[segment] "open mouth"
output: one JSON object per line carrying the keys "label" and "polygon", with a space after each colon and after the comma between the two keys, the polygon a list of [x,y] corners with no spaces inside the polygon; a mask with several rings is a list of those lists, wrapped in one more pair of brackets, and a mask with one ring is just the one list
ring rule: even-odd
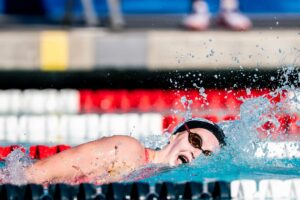
{"label": "open mouth", "polygon": [[187,157],[183,155],[179,155],[178,158],[183,164],[188,163],[189,163],[189,161]]}

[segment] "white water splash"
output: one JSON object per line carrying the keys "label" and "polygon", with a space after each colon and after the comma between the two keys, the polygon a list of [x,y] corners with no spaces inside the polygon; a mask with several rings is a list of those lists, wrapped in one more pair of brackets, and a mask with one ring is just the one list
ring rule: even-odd
{"label": "white water splash", "polygon": [[[282,115],[286,118],[292,118],[295,114],[299,116],[300,106],[300,90],[295,88],[294,84],[291,84],[289,80],[289,75],[295,72],[293,68],[289,67],[285,69],[281,80],[282,86],[269,93],[256,98],[247,99],[243,99],[243,103],[240,108],[240,120],[224,122],[219,123],[227,137],[227,141],[229,144],[225,149],[224,153],[225,157],[231,154],[230,158],[233,164],[254,167],[254,168],[261,167],[263,168],[270,165],[278,167],[289,167],[294,166],[289,162],[284,162],[279,160],[267,158],[267,155],[276,154],[276,152],[280,147],[280,141],[286,141],[289,136],[286,129],[280,129],[281,124],[278,119],[278,116]],[[274,148],[272,150],[266,145],[265,141],[275,141],[271,144],[276,144],[278,141],[278,148]],[[268,131],[261,128],[267,123],[271,124],[273,126]],[[256,155],[259,150],[262,156],[259,159]],[[277,101],[272,101],[277,98],[281,100]],[[264,138],[260,138],[262,134],[264,134]],[[295,141],[297,145],[300,145]]]}
{"label": "white water splash", "polygon": [[166,145],[167,145],[169,141],[170,135],[169,133],[163,133],[165,134],[154,135],[145,137],[140,140],[143,145],[147,148],[156,149],[161,149]]}
{"label": "white water splash", "polygon": [[185,96],[181,97],[181,103],[183,106],[185,110],[184,117],[183,115],[184,121],[188,120],[192,118],[192,113],[191,106],[193,102],[193,101],[188,99],[186,98],[188,97]]}
{"label": "white water splash", "polygon": [[7,156],[5,160],[5,167],[1,169],[0,178],[2,183],[9,183],[19,185],[26,184],[27,182],[24,172],[25,168],[26,168],[32,164],[32,161],[28,155],[21,151],[21,149],[16,149]]}
{"label": "white water splash", "polygon": [[296,89],[292,91],[289,91],[288,96],[288,97],[290,104],[289,104],[292,111],[298,114],[300,114],[300,89]]}

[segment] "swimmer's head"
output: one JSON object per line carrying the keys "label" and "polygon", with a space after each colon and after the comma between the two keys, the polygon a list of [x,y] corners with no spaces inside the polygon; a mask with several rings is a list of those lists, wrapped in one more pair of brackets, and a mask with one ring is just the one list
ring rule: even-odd
{"label": "swimmer's head", "polygon": [[174,130],[170,142],[169,146],[168,163],[172,166],[174,166],[185,163],[189,163],[200,155],[209,156],[220,149],[222,146],[226,145],[224,132],[222,130],[218,125],[208,120],[199,118],[193,118],[178,125]]}
{"label": "swimmer's head", "polygon": [[226,145],[225,139],[225,135],[222,129],[216,124],[206,119],[198,118],[193,118],[183,122],[175,127],[172,134],[174,135],[180,132],[184,131],[188,129],[201,128],[206,129],[212,133],[217,139],[221,147]]}

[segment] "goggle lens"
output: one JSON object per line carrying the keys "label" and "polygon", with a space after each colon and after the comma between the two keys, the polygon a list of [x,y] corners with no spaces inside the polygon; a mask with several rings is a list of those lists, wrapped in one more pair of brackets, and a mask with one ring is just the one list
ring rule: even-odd
{"label": "goggle lens", "polygon": [[203,150],[202,147],[202,143],[203,141],[200,135],[197,134],[190,131],[190,130],[186,124],[184,124],[184,125],[188,132],[189,133],[188,138],[190,144],[195,148],[200,149],[205,156],[210,156],[212,155],[212,151],[208,150]]}

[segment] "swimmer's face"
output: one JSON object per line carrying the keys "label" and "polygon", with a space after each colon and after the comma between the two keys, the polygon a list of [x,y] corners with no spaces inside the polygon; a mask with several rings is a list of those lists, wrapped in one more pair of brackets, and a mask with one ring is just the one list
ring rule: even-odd
{"label": "swimmer's face", "polygon": [[207,151],[216,152],[219,148],[220,150],[220,145],[216,137],[209,131],[205,129],[201,128],[196,128],[194,129],[190,129],[191,132],[195,133],[201,137],[202,141],[202,147],[201,145],[202,150],[198,149],[200,148],[195,148],[189,141],[188,135],[189,137],[189,135],[187,130],[180,132],[173,136],[170,142],[171,148],[171,150],[168,156],[168,163],[172,166],[176,166],[185,163],[189,163],[191,162],[196,158],[201,155],[204,156],[202,151]]}

